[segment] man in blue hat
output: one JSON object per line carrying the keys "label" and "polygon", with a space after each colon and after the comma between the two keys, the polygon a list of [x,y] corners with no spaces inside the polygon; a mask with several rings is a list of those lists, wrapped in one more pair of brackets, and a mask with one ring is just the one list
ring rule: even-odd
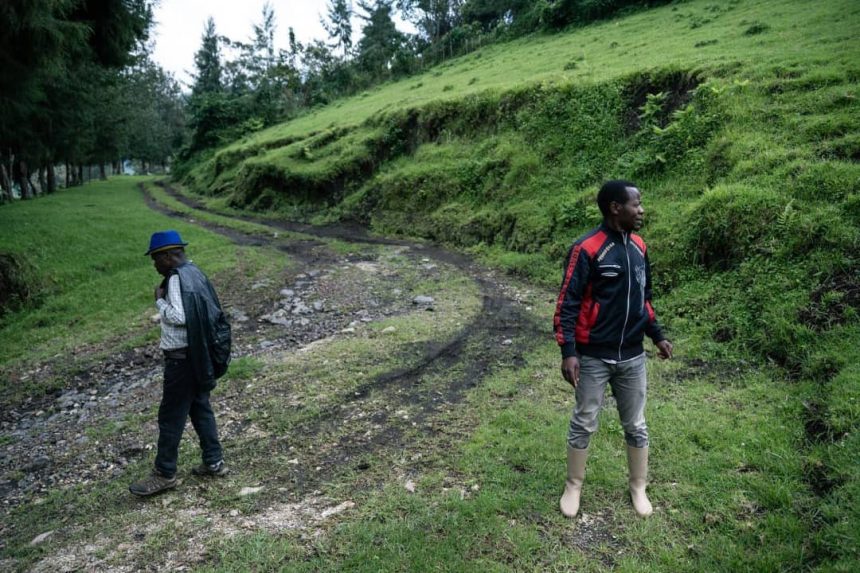
{"label": "man in blue hat", "polygon": [[185,257],[185,244],[176,230],[153,233],[146,255],[151,257],[157,272],[165,278],[155,289],[155,302],[161,318],[161,336],[160,347],[164,355],[164,376],[163,393],[158,414],[159,435],[155,467],[151,475],[130,485],[130,493],[140,496],[149,496],[176,486],[178,449],[188,415],[201,443],[203,463],[191,471],[197,476],[225,476],[229,470],[224,463],[214,415],[209,400],[210,391],[215,387],[215,380],[226,372],[230,357],[231,332],[214,289],[205,274]]}

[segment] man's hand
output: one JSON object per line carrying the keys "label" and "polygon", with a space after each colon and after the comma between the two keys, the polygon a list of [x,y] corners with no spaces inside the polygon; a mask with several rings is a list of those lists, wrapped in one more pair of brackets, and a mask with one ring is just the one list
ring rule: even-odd
{"label": "man's hand", "polygon": [[580,366],[578,358],[575,356],[569,356],[571,357],[564,358],[562,362],[561,369],[562,375],[566,381],[576,388],[579,382],[580,372]]}
{"label": "man's hand", "polygon": [[671,359],[673,355],[673,346],[671,342],[667,340],[663,340],[656,343],[658,350],[658,357],[662,359]]}
{"label": "man's hand", "polygon": [[155,300],[157,300],[163,298],[164,298],[165,290],[166,289],[162,288],[160,285],[155,288]]}

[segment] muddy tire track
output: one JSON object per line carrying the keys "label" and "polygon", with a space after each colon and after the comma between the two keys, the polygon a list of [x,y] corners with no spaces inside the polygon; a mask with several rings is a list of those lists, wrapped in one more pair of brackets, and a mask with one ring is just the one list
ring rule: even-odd
{"label": "muddy tire track", "polygon": [[[438,316],[442,334],[432,341],[396,338],[399,350],[383,354],[397,366],[345,387],[328,383],[326,396],[316,403],[314,386],[275,377],[248,391],[243,380],[223,394],[219,423],[229,462],[234,469],[228,490],[249,484],[263,488],[254,498],[226,502],[241,512],[207,509],[208,484],[183,473],[182,494],[163,499],[183,508],[178,512],[214,520],[226,531],[263,528],[282,507],[309,510],[341,506],[343,491],[360,492],[441,468],[457,484],[457,470],[446,465],[446,454],[467,436],[477,422],[473,409],[461,409],[467,397],[493,373],[522,367],[525,354],[550,335],[531,314],[518,292],[524,287],[502,279],[465,256],[433,245],[374,236],[351,224],[322,227],[215,213],[224,220],[234,219],[268,227],[273,231],[247,232],[194,217],[206,208],[163,183],[164,191],[194,211],[187,214],[158,202],[144,185],[138,186],[149,208],[208,229],[241,246],[278,249],[293,262],[275,275],[262,274],[263,281],[284,281],[310,305],[316,295],[326,299],[326,310],[308,315],[312,326],[295,329],[261,322],[277,296],[278,286],[244,283],[241,272],[221,301],[252,304],[254,321],[234,325],[234,347],[239,355],[288,356],[298,347],[347,332],[354,322],[417,312],[411,296],[391,296],[391,291],[408,292],[427,279],[437,287],[450,277],[474,280],[480,299],[459,295],[440,308],[468,308],[471,314]],[[0,516],[16,515],[50,493],[131,481],[152,453],[153,411],[160,382],[159,352],[150,345],[117,352],[108,340],[98,354],[84,355],[90,365],[53,394],[20,404],[0,421],[3,438],[19,440],[1,452],[0,475],[23,475],[0,482]],[[86,549],[103,542],[125,548],[118,553],[105,547],[105,554],[142,567],[147,561],[146,550],[135,547],[154,525],[122,527],[109,542],[99,537],[97,524],[89,523],[87,509],[73,507],[47,511],[36,533],[16,519],[0,519],[0,550],[27,545],[34,534],[50,527],[54,546],[38,566],[92,570],[97,561]],[[141,518],[145,524],[151,508],[121,493],[97,522]],[[205,545],[213,534],[203,527],[194,543],[177,548],[176,560],[205,559]],[[328,246],[331,239],[362,245],[392,247],[338,252]],[[254,414],[286,412],[286,416],[272,424]],[[325,298],[346,287],[348,294]],[[298,288],[307,277],[308,291]],[[196,531],[194,521],[182,525]],[[302,400],[315,407],[303,409]]]}
{"label": "muddy tire track", "polygon": [[[523,354],[541,342],[546,332],[510,294],[509,286],[496,279],[492,271],[479,266],[466,256],[431,245],[403,240],[369,236],[366,230],[349,224],[319,227],[295,222],[263,220],[248,216],[216,215],[325,239],[333,238],[352,243],[377,244],[406,247],[423,257],[450,264],[476,283],[481,294],[481,308],[476,317],[448,340],[430,342],[417,362],[408,367],[384,373],[339,396],[332,405],[315,414],[312,419],[296,422],[289,436],[277,442],[276,449],[296,451],[296,442],[310,442],[310,447],[301,449],[314,463],[291,468],[283,475],[271,478],[273,485],[286,481],[292,489],[308,492],[331,479],[365,464],[358,459],[382,449],[395,450],[408,447],[410,427],[391,423],[392,413],[402,407],[410,409],[412,428],[432,428],[434,417],[464,399],[469,390],[481,384],[483,379],[497,370],[522,366]],[[385,402],[391,407],[373,414],[372,421],[376,430],[360,436],[350,431],[345,411],[367,407],[372,400]],[[246,245],[264,245],[281,247],[282,243],[266,236],[247,235],[204,221],[195,220],[195,223]],[[211,213],[204,205],[178,192],[163,182],[157,182],[169,195],[190,208]],[[296,241],[287,252],[303,261],[309,260],[307,249],[319,246],[318,241]],[[315,436],[336,437],[325,455],[312,454],[317,448]],[[150,206],[168,214],[177,214],[154,200],[150,194],[141,186]],[[307,465],[314,465],[317,471],[307,472]],[[435,384],[425,383],[429,379],[437,380]]]}
{"label": "muddy tire track", "polygon": [[[319,410],[292,409],[284,432],[254,418],[254,411],[290,408],[292,398],[314,400],[313,388],[292,385],[286,379],[260,393],[236,388],[223,396],[222,436],[238,482],[255,481],[266,490],[247,505],[248,517],[258,514],[264,519],[267,505],[291,499],[299,503],[345,486],[362,491],[391,481],[391,461],[417,451],[432,459],[445,459],[444,452],[461,441],[477,421],[458,407],[491,373],[522,366],[523,355],[549,335],[529,313],[514,287],[464,256],[432,245],[372,236],[352,226],[316,228],[308,225],[234,217],[279,230],[302,233],[301,237],[266,232],[246,233],[174,210],[156,201],[144,185],[139,187],[149,208],[214,231],[238,245],[276,248],[299,263],[271,280],[294,280],[297,294],[300,276],[312,276],[310,291],[325,297],[333,285],[351,290],[345,298],[332,299],[333,306],[311,316],[312,327],[293,329],[251,321],[234,325],[236,356],[292,352],[298,347],[340,333],[350,320],[358,320],[356,308],[370,310],[369,321],[416,311],[410,297],[381,295],[378,308],[367,303],[396,286],[411,291],[411,268],[439,267],[426,276],[465,276],[476,283],[481,303],[473,316],[463,316],[463,326],[439,339],[404,344],[400,351],[385,358],[400,366],[366,379],[349,389],[331,387]],[[131,481],[144,460],[152,457],[153,409],[160,386],[159,352],[150,345],[117,351],[109,340],[94,355],[82,354],[91,366],[76,372],[60,390],[5,409],[0,418],[0,431],[7,444],[0,454],[0,518],[39,498],[80,486],[102,488],[111,481]],[[45,518],[62,544],[87,530],[87,525],[63,514]],[[29,542],[15,520],[0,519],[0,550]],[[236,284],[221,301],[258,297],[253,301],[271,309],[270,296],[248,284]],[[327,245],[330,238],[357,244],[392,246],[386,255],[357,248],[353,254],[336,253]],[[199,489],[207,487],[190,478],[183,502],[202,511]],[[112,517],[140,510],[122,495],[108,513]],[[418,461],[396,471],[412,475],[438,463]],[[195,210],[203,207],[165,185],[167,192]],[[358,271],[366,263],[386,270],[366,283],[367,270]],[[347,269],[348,285],[337,283],[345,265]],[[84,550],[72,540],[71,555]],[[89,558],[84,552],[74,559],[85,564]],[[369,284],[378,291],[359,292]],[[260,305],[251,314],[260,317]]]}

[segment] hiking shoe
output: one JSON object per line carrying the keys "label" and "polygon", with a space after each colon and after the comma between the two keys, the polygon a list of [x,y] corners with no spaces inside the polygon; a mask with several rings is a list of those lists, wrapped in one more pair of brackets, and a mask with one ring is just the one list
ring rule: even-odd
{"label": "hiking shoe", "polygon": [[199,476],[209,476],[224,477],[229,473],[229,469],[226,465],[223,460],[211,465],[202,463],[191,470],[192,474]]}
{"label": "hiking shoe", "polygon": [[130,484],[129,491],[133,494],[142,497],[147,497],[166,490],[174,488],[177,484],[177,480],[176,476],[169,478],[165,477],[154,469],[150,476]]}

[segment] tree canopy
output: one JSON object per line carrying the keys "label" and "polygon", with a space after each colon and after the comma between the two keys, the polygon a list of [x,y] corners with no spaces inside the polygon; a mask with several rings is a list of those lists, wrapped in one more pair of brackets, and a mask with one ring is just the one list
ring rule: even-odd
{"label": "tree canopy", "polygon": [[[293,117],[302,111],[419,70],[488,43],[536,31],[550,31],[608,16],[624,7],[645,4],[640,0],[365,0],[329,0],[322,21],[328,37],[302,44],[288,26],[289,49],[277,50],[278,22],[271,4],[266,3],[246,42],[219,36],[213,19],[207,20],[194,61],[195,70],[189,94],[182,94],[177,82],[149,59],[147,42],[154,0],[7,0],[0,9],[0,103],[0,200],[13,196],[13,189],[23,197],[31,196],[33,188],[50,191],[56,187],[53,165],[65,163],[67,185],[81,180],[82,165],[116,164],[123,158],[133,157],[151,163],[165,163],[181,149],[179,168],[201,151],[228,142],[243,134]],[[405,33],[396,26],[397,16],[414,24],[416,34]],[[354,39],[353,15],[361,22],[360,38]],[[30,183],[33,172],[39,172],[40,185]]]}
{"label": "tree canopy", "polygon": [[[132,156],[152,162],[165,162],[182,136],[182,115],[178,84],[148,59],[146,42],[152,21],[152,0],[11,0],[0,5],[0,84],[0,198],[11,198],[15,189],[23,199],[32,196],[34,189],[51,193],[57,186],[54,170],[55,164],[65,164],[67,183],[79,181],[83,165],[99,165],[103,175],[105,163],[116,164],[124,157]],[[32,183],[33,172],[38,172],[39,185]]]}

